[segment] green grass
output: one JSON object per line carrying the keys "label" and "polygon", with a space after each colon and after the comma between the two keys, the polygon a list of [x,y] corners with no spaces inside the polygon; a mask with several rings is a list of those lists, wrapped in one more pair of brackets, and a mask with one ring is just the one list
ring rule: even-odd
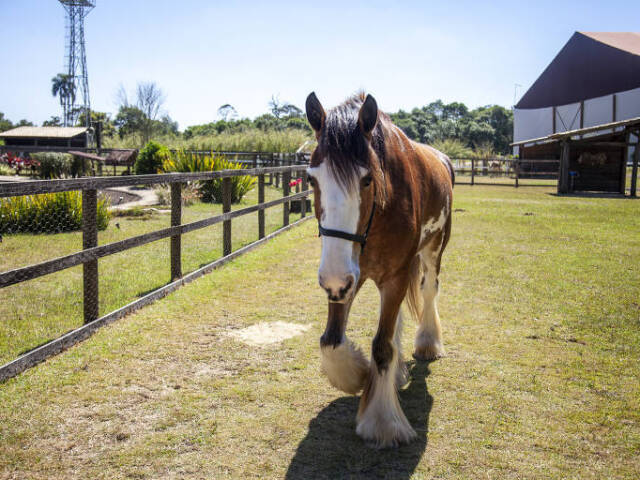
{"label": "green grass", "polygon": [[[412,381],[400,394],[401,402],[419,437],[414,444],[380,452],[367,448],[354,433],[357,398],[336,392],[319,373],[318,338],[324,327],[327,301],[316,281],[320,244],[312,221],[144,309],[101,330],[89,340],[0,386],[0,478],[233,478],[505,478],[634,479],[640,477],[640,270],[640,200],[553,196],[553,188],[511,188],[484,186],[455,188],[453,237],[442,264],[440,308],[448,357],[427,365],[410,362]],[[225,336],[227,331],[260,322],[279,320],[312,325],[305,334],[271,347],[249,347]],[[354,306],[348,327],[350,337],[366,348],[375,332],[378,298],[374,288],[366,284]],[[403,340],[407,357],[410,352],[415,325],[407,321]],[[118,283],[147,274],[135,271]]]}
{"label": "green grass", "polygon": [[[69,269],[0,290],[0,364],[12,360],[20,354],[82,325],[82,266]],[[169,282],[170,278],[169,238],[104,258],[99,261],[100,315],[104,315]],[[0,246],[0,271],[5,271],[76,252],[82,249],[82,232],[50,235],[37,235],[27,234],[5,235]],[[222,256],[222,223],[214,226],[188,233],[182,236],[183,272],[187,273]],[[107,229],[98,233],[99,245],[110,243],[170,226],[169,207],[159,207],[165,210],[158,213],[112,218]],[[234,250],[258,239],[258,225],[257,212],[232,220],[232,237]],[[183,223],[192,222],[222,213],[220,204],[197,203],[183,209]],[[265,210],[265,228],[268,233],[282,227],[282,206]],[[233,210],[257,203],[257,189],[253,189],[240,204],[232,205]],[[281,197],[281,191],[269,187],[265,189],[266,201]],[[300,214],[290,214],[291,221],[297,220]]]}

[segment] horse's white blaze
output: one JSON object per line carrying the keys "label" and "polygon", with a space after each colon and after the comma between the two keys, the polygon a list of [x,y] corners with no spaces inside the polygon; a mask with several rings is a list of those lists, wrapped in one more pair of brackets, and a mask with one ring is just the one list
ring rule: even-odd
{"label": "horse's white blaze", "polygon": [[[315,178],[319,188],[322,211],[320,222],[323,228],[331,229],[356,234],[360,212],[360,196],[358,190],[346,191],[339,184],[332,174],[325,161],[316,167],[308,168],[308,173]],[[357,259],[354,253],[354,243],[344,239],[322,236],[322,250],[319,271],[318,273],[325,287],[336,291],[344,287],[345,279],[350,275],[354,276],[354,285],[356,284],[360,274]],[[363,176],[366,172],[363,168],[361,173]]]}

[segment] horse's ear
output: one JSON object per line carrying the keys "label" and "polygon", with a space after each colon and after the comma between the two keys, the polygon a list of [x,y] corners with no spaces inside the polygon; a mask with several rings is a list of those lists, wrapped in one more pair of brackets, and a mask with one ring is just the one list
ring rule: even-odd
{"label": "horse's ear", "polygon": [[377,104],[373,96],[369,95],[368,94],[360,110],[359,115],[359,124],[362,132],[366,135],[370,135],[375,126],[377,122],[378,110]]}
{"label": "horse's ear", "polygon": [[311,126],[317,134],[322,128],[324,124],[326,114],[314,91],[307,96],[305,107],[307,118]]}

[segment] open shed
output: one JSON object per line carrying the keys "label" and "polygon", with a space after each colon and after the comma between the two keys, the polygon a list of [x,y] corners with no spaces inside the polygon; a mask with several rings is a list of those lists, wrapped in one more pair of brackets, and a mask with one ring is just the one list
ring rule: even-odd
{"label": "open shed", "polygon": [[34,147],[64,147],[87,148],[88,127],[44,127],[22,126],[0,133],[0,139],[3,139],[6,147],[26,147],[30,150]]}
{"label": "open shed", "polygon": [[627,168],[631,165],[631,196],[636,196],[638,166],[640,154],[640,117],[631,119],[557,133],[541,137],[513,143],[512,145],[519,148],[520,170],[526,172],[529,167],[535,168],[535,162],[527,162],[527,159],[559,159],[558,184],[558,193],[585,192],[589,191],[625,194],[626,186]]}

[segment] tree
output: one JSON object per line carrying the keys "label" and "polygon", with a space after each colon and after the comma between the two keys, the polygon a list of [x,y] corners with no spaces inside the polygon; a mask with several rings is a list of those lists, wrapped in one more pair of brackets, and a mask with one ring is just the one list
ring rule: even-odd
{"label": "tree", "polygon": [[69,99],[69,103],[73,104],[75,100],[76,88],[74,80],[72,76],[67,74],[60,73],[52,78],[52,85],[51,92],[54,97],[58,96],[63,112],[64,122],[65,126],[72,124],[72,120],[73,112],[67,111],[66,104]]}
{"label": "tree", "polygon": [[3,112],[0,112],[0,132],[3,132],[13,128],[13,124],[10,120],[6,118]]}
{"label": "tree", "polygon": [[146,120],[144,112],[135,106],[124,106],[123,104],[120,108],[115,118],[114,123],[118,130],[119,137],[122,138],[127,135],[136,134],[140,134],[144,129]]}
{"label": "tree", "polygon": [[218,115],[224,122],[228,122],[230,120],[236,119],[238,116],[236,109],[232,105],[228,104],[224,104],[218,108],[217,113]]}
{"label": "tree", "polygon": [[57,127],[62,126],[62,122],[59,116],[51,116],[49,120],[45,120],[42,125],[45,126],[55,126]]}
{"label": "tree", "polygon": [[[90,126],[98,122],[102,122],[102,137],[113,137],[116,132],[116,127],[114,123],[111,119],[110,114],[106,112],[102,112],[91,110],[90,113]],[[83,110],[78,117],[76,125],[79,126],[86,126],[85,117],[85,113]]]}
{"label": "tree", "polygon": [[136,104],[139,110],[143,111],[144,117],[142,132],[143,142],[147,143],[151,137],[153,129],[153,123],[156,119],[161,108],[165,101],[166,97],[162,91],[155,82],[141,82],[137,84],[136,93]]}

